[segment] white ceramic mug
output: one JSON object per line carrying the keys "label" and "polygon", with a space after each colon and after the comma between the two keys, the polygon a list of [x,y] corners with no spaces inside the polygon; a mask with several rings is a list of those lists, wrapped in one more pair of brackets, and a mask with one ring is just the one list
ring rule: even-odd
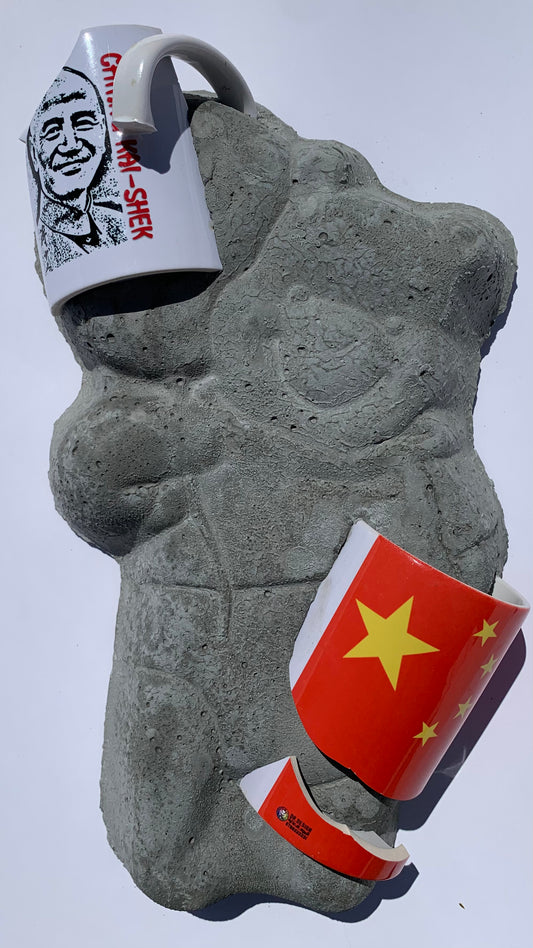
{"label": "white ceramic mug", "polygon": [[[65,301],[90,288],[130,277],[181,270],[218,271],[221,266],[187,117],[187,106],[168,55],[177,54],[191,62],[224,93],[226,102],[254,115],[253,100],[241,75],[215,49],[188,37],[165,37],[155,28],[123,25],[91,28],[82,32],[66,64],[43,97],[33,117],[26,136],[28,176],[38,249],[47,297],[53,313],[59,311]],[[150,128],[135,120],[114,125],[114,83],[118,65],[131,46],[136,73],[125,62],[126,83],[149,108],[151,123]],[[149,41],[148,66],[143,68],[142,41]],[[178,40],[184,41],[181,54]]]}

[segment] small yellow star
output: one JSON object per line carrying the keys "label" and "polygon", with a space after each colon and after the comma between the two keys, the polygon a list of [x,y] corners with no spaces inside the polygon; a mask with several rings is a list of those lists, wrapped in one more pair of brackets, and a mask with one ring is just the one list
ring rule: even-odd
{"label": "small yellow star", "polygon": [[494,630],[499,621],[494,622],[493,624],[489,624],[486,620],[483,620],[483,629],[473,634],[475,638],[476,637],[480,637],[482,640],[482,647],[485,643],[489,638],[495,638],[497,635]]}
{"label": "small yellow star", "polygon": [[459,717],[463,719],[473,705],[472,697],[470,697],[466,703],[459,703],[459,709],[458,713],[454,716],[454,720]]}
{"label": "small yellow star", "polygon": [[440,650],[432,646],[412,635],[407,631],[414,597],[411,597],[387,617],[383,617],[358,600],[357,605],[367,631],[367,636],[342,657],[347,658],[378,658],[392,686],[396,689],[403,657],[407,655],[416,655]]}
{"label": "small yellow star", "polygon": [[482,670],[483,668],[482,677],[488,674],[491,674],[495,665],[498,664],[493,654],[487,663],[481,666]]}
{"label": "small yellow star", "polygon": [[430,726],[423,721],[422,730],[418,735],[414,735],[414,739],[422,739],[422,746],[424,746],[429,739],[432,738],[437,737],[435,730],[438,725],[438,722]]}

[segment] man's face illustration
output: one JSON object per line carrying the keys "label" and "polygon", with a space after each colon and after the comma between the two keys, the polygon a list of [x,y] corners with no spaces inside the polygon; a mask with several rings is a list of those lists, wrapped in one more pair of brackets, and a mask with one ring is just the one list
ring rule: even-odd
{"label": "man's face illustration", "polygon": [[33,159],[38,173],[43,191],[51,198],[61,201],[77,198],[90,187],[104,156],[106,139],[106,127],[105,118],[92,86],[80,77],[63,72],[49,89],[34,118],[31,129]]}

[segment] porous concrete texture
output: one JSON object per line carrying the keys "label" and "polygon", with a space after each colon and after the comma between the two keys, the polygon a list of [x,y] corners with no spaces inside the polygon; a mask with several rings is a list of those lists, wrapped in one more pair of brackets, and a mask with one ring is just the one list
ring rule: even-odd
{"label": "porous concrete texture", "polygon": [[508,302],[515,270],[514,244],[504,226],[488,214],[467,206],[416,203],[385,190],[362,155],[340,143],[304,140],[263,108],[257,122],[211,100],[191,96],[192,129],[223,267],[221,275],[175,274],[117,285],[86,294],[67,306],[59,323],[84,371],[80,395],[55,426],[50,477],[58,509],[78,535],[120,561],[122,585],[106,720],[102,780],[102,806],[110,843],[143,892],[165,906],[193,911],[234,892],[256,892],[278,896],[318,910],[338,911],[358,904],[373,884],[346,879],[309,860],[264,824],[241,795],[237,781],[253,768],[295,753],[320,806],[355,828],[374,829],[393,842],[397,807],[333,767],[309,742],[296,715],[289,690],[288,663],[295,638],[318,585],[331,566],[354,521],[360,517],[411,552],[468,583],[488,591],[505,558],[506,540],[501,511],[489,478],[473,448],[472,418],[482,343]]}

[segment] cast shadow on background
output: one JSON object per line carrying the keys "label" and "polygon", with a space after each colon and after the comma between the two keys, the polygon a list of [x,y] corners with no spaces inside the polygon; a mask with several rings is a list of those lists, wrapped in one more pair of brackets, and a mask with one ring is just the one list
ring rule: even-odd
{"label": "cast shadow on background", "polygon": [[488,356],[498,334],[505,326],[511,309],[514,296],[517,289],[517,279],[515,275],[506,307],[502,313],[498,315],[492,324],[491,329],[487,337],[481,346],[480,350],[481,360]]}
{"label": "cast shadow on background", "polygon": [[[379,906],[383,899],[390,900],[402,897],[410,888],[418,875],[418,871],[412,863],[405,867],[397,878],[388,882],[378,883],[371,892],[359,906],[344,912],[335,913],[315,912],[327,918],[351,923],[363,920],[371,915]],[[207,921],[226,921],[234,919],[247,910],[257,905],[265,903],[291,905],[295,907],[300,907],[293,902],[268,895],[263,895],[257,894],[243,894],[231,896],[203,909],[190,913],[195,916]]]}
{"label": "cast shadow on background", "polygon": [[[504,656],[497,670],[474,707],[422,793],[414,799],[401,804],[399,812],[399,830],[416,830],[424,824],[463,765],[507,694],[524,664],[526,652],[524,635],[520,632]],[[379,907],[382,901],[401,898],[408,892],[419,874],[415,865],[411,862],[402,871],[398,877],[393,880],[376,884],[369,896],[358,907],[339,913],[318,913],[330,918],[348,923],[362,921],[372,915]],[[294,904],[286,900],[259,894],[242,894],[231,896],[192,914],[207,921],[227,921],[235,918],[255,905],[267,903]]]}

